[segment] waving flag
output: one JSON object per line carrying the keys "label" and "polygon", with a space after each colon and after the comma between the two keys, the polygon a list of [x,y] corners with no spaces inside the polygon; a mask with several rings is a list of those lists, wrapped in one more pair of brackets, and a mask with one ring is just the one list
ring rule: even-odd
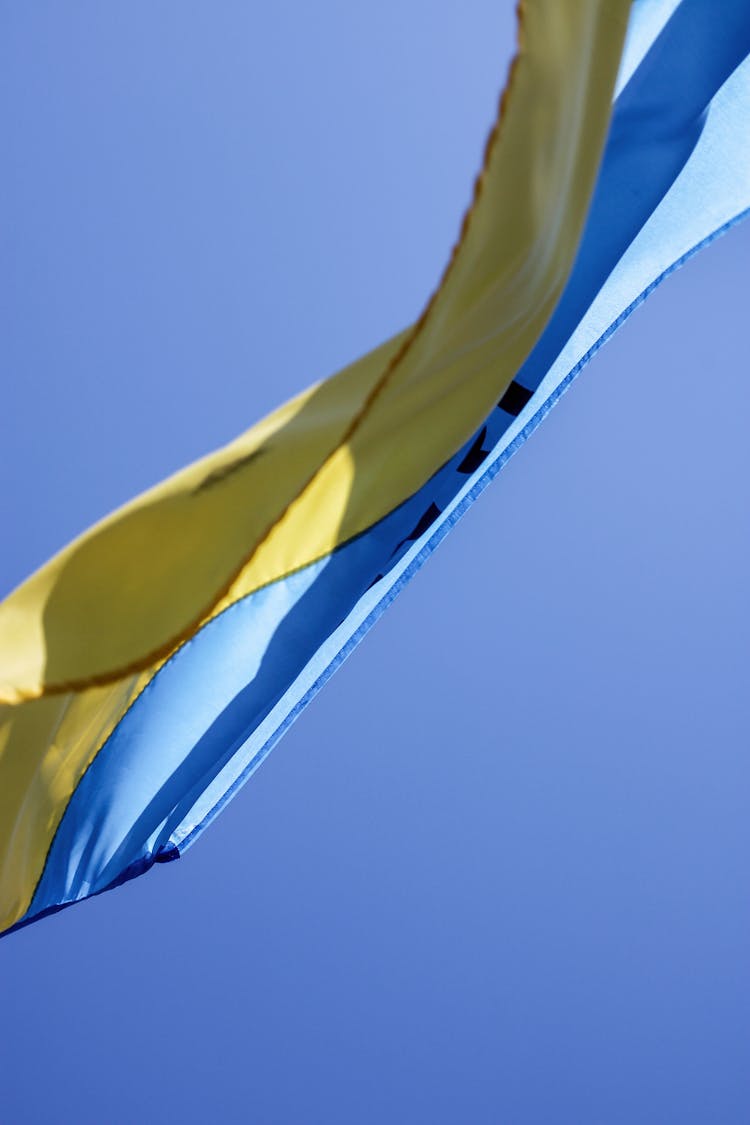
{"label": "waving flag", "polygon": [[589,358],[665,275],[750,209],[750,8],[737,0],[529,0],[520,6],[520,45],[456,247],[441,280],[416,324],[337,375],[304,393],[233,442],[129,503],[65,549],[0,604],[0,930],[7,930],[111,887],[183,852],[252,772],[476,497],[535,428]]}

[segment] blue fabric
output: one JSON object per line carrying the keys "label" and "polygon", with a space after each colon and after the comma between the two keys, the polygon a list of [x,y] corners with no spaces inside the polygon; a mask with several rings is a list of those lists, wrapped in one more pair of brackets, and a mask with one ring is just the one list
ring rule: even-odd
{"label": "blue fabric", "polygon": [[[673,13],[674,0],[643,0],[633,8],[632,44],[626,52],[622,87],[587,227],[570,281],[548,328],[516,379],[536,393],[516,417],[499,407],[460,452],[413,497],[375,527],[316,564],[237,603],[205,627],[170,659],[123,718],[79,785],[60,826],[27,918],[99,891],[148,866],[154,858],[170,858],[186,848],[255,769],[309,701],[433,551],[437,544],[538,424],[594,352],[658,282],[696,248],[736,220],[750,207],[750,146],[742,144],[750,117],[750,62],[734,68],[750,51],[750,11],[743,0],[726,0],[719,19],[710,0],[684,0]],[[657,39],[648,51],[649,34]]]}

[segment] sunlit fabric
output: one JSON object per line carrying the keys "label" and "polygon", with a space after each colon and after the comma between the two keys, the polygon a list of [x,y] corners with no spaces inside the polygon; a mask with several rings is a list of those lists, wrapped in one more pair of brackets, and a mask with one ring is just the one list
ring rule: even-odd
{"label": "sunlit fabric", "polygon": [[708,0],[591,3],[531,0],[524,6],[522,44],[458,248],[418,325],[292,403],[227,447],[138,499],[69,548],[0,605],[0,865],[0,928],[12,927],[108,888],[184,851],[250,774],[468,507],[537,425],[595,351],[663,277],[750,209],[750,153],[742,142],[750,116],[750,15],[743,0],[717,6]]}

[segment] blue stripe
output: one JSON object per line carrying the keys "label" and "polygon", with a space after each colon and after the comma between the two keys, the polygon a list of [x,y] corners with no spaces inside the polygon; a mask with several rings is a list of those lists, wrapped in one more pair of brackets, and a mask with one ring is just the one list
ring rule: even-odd
{"label": "blue stripe", "polygon": [[[750,14],[739,0],[723,5],[720,21],[708,0],[684,0],[620,95],[590,218],[570,282],[548,329],[518,376],[521,385],[538,390],[516,418],[495,409],[483,428],[423,489],[374,528],[316,564],[241,601],[207,625],[164,666],[117,727],[78,786],[60,826],[27,918],[92,894],[188,846],[257,767],[292,722],[426,560],[444,536],[540,422],[595,351],[663,277],[750,207],[750,152],[738,143],[750,119],[750,65],[744,64],[705,112],[709,99],[750,46]],[[655,104],[669,128],[666,138],[657,138],[642,119]],[[697,30],[702,36],[699,60],[683,52]]]}

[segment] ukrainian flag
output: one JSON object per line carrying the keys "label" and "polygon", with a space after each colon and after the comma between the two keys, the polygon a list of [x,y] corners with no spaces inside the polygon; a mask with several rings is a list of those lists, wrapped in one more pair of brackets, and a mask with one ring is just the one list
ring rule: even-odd
{"label": "ukrainian flag", "polygon": [[7,930],[111,887],[183,852],[239,788],[465,511],[540,422],[592,355],[664,277],[750,209],[750,4],[739,0],[526,0],[519,7],[519,45],[461,234],[442,278],[416,324],[333,377],[300,395],[234,441],[132,501],[72,543],[0,604],[0,930]]}

